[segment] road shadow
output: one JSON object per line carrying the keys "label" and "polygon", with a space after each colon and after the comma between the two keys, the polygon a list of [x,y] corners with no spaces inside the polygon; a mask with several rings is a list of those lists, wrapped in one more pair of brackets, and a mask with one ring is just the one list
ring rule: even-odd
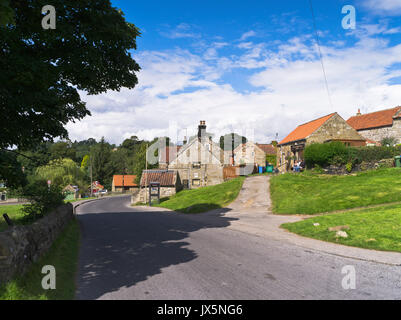
{"label": "road shadow", "polygon": [[189,242],[185,240],[190,233],[205,228],[223,228],[229,226],[233,218],[224,217],[225,210],[218,214],[214,214],[212,219],[189,219],[183,214],[165,211],[158,211],[152,211],[133,211],[105,213],[83,213],[78,215],[82,230],[82,236],[77,283],[76,299],[97,299],[107,293],[113,292],[125,287],[130,287],[153,276],[161,273],[163,268],[188,262],[197,258],[197,253],[189,248]]}

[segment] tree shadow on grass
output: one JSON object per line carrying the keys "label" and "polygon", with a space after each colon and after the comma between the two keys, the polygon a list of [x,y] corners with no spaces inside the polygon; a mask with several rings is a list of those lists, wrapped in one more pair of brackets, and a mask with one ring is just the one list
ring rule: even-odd
{"label": "tree shadow on grass", "polygon": [[184,240],[190,233],[205,228],[223,228],[229,226],[231,221],[236,219],[224,217],[222,211],[220,215],[214,215],[212,219],[188,219],[181,214],[159,211],[147,211],[143,212],[137,211],[102,213],[87,213],[79,215],[83,233],[80,254],[79,270],[77,278],[78,286],[76,299],[95,299],[124,287],[130,287],[153,276],[161,273],[162,268],[185,263],[197,258],[197,253],[187,247],[190,243]]}

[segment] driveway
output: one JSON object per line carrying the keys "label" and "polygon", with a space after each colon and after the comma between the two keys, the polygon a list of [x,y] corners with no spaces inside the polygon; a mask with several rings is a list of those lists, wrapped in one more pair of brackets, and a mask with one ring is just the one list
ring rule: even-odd
{"label": "driveway", "polygon": [[[161,208],[129,207],[129,197],[118,197],[89,202],[78,207],[77,212],[83,231],[77,279],[76,299],[401,299],[401,271],[399,266],[363,260],[358,257],[350,257],[324,249],[325,242],[298,237],[278,228],[280,223],[301,218],[292,216],[275,216],[269,213],[268,177],[256,176],[247,179],[238,198],[230,207],[204,214],[192,215],[178,214]],[[356,273],[356,289],[345,290],[342,286],[342,268],[348,265],[354,266]],[[319,243],[319,247],[313,248],[308,241]]]}

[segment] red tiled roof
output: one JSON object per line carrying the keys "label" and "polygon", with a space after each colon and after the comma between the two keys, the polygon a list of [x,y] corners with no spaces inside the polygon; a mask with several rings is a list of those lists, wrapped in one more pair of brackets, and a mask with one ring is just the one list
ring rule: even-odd
{"label": "red tiled roof", "polygon": [[298,126],[295,130],[294,130],[285,138],[279,143],[279,145],[284,144],[295,141],[301,140],[306,138],[315,131],[323,125],[326,121],[332,117],[335,113],[333,113],[317,119]]}
{"label": "red tiled roof", "polygon": [[113,178],[114,186],[117,187],[136,187],[139,186],[135,183],[136,175],[114,175]]}
{"label": "red tiled roof", "polygon": [[141,180],[140,185],[141,183],[141,186],[149,185],[149,183],[154,182],[159,182],[161,187],[166,187],[175,186],[176,180],[176,173],[175,171],[167,170],[144,170],[142,174]]}
{"label": "red tiled roof", "polygon": [[349,118],[346,122],[355,129],[358,130],[373,128],[388,126],[391,126],[393,123],[393,117],[401,117],[401,107],[396,107],[394,108],[365,114],[361,115],[357,115]]}
{"label": "red tiled roof", "polygon": [[271,144],[260,144],[256,143],[257,146],[261,149],[267,154],[270,154],[275,155],[276,153],[276,148]]}

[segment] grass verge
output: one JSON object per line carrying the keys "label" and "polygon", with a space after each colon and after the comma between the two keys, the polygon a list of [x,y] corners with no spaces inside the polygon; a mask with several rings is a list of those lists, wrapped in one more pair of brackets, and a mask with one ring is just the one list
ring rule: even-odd
{"label": "grass verge", "polygon": [[381,204],[401,201],[401,168],[392,168],[388,169],[381,169],[362,172],[356,175],[338,176],[320,175],[312,174],[308,172],[299,174],[286,174],[271,177],[271,196],[273,203],[273,212],[283,214],[312,214],[359,207],[377,204]]}
{"label": "grass verge", "polygon": [[[79,243],[80,233],[78,221],[74,219],[70,223],[54,242],[50,250],[42,258],[32,265],[24,276],[19,277],[0,287],[0,300],[69,300],[74,299],[75,291],[75,274],[77,266],[79,247]],[[41,282],[44,276],[41,272],[43,265],[51,265],[55,267],[56,271],[56,290],[46,290],[42,289]]]}
{"label": "grass verge", "polygon": [[[9,216],[15,225],[29,224],[33,222],[29,220],[24,220],[25,215],[23,211],[22,212],[23,205],[1,205],[0,208],[0,232],[6,230],[8,227],[2,215],[5,213]],[[74,202],[84,200],[98,199],[95,197],[89,197],[89,198],[70,200],[65,201],[65,203]]]}
{"label": "grass verge", "polygon": [[[303,236],[336,243],[352,246],[370,249],[401,252],[401,205],[392,205],[383,207],[367,209],[356,211],[341,213],[331,214],[310,218],[299,222],[283,224],[281,227],[295,233]],[[349,226],[349,229],[344,231],[348,234],[347,238],[336,237],[336,232],[327,229],[334,226]],[[314,227],[313,223],[320,223]]]}
{"label": "grass verge", "polygon": [[245,177],[239,177],[220,184],[191,190],[184,190],[179,192],[156,206],[162,207],[185,213],[199,213],[226,206],[237,198],[242,186]]}

